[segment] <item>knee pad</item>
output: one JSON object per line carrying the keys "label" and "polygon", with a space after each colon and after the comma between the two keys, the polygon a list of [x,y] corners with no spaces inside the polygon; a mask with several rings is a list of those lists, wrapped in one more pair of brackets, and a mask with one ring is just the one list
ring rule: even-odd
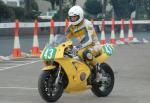
{"label": "knee pad", "polygon": [[89,61],[93,60],[93,56],[90,50],[87,50],[83,52],[83,57],[85,60],[89,60]]}

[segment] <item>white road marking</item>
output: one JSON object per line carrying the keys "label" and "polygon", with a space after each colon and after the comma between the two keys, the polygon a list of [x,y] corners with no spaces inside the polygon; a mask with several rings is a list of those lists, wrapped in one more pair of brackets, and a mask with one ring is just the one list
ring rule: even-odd
{"label": "white road marking", "polygon": [[31,60],[29,59],[34,60],[40,60],[40,58],[24,58],[27,60]]}
{"label": "white road marking", "polygon": [[9,67],[7,67],[0,67],[0,69],[5,69]]}
{"label": "white road marking", "polygon": [[38,60],[36,61],[35,61],[28,63],[17,65],[9,67],[2,69],[0,69],[0,71],[6,70],[14,68],[23,66],[36,63],[37,62],[41,61],[42,60]]}
{"label": "white road marking", "polygon": [[0,89],[15,89],[28,90],[37,90],[37,88],[27,87],[0,87]]}
{"label": "white road marking", "polygon": [[0,64],[0,68],[2,68],[5,67],[3,68],[7,67],[16,66],[18,64]]}
{"label": "white road marking", "polygon": [[[8,65],[20,65],[20,64],[26,64],[26,63],[29,63],[34,61],[17,61],[17,62],[15,61],[13,62],[12,60],[11,62],[3,62],[3,64],[0,64],[0,67],[3,65],[4,65],[4,66],[7,65],[8,66]],[[34,60],[35,61],[35,60]],[[37,61],[37,60],[36,61]]]}
{"label": "white road marking", "polygon": [[[18,66],[19,64],[17,65],[17,64],[12,64],[12,65],[0,65],[0,69],[4,69],[9,67]],[[20,65],[21,65],[21,64]]]}
{"label": "white road marking", "polygon": [[[9,67],[9,68],[14,66],[22,65],[22,64],[30,63],[34,61],[7,61],[2,63],[2,64],[0,64],[0,69],[5,69]],[[35,61],[35,60],[34,60]]]}
{"label": "white road marking", "polygon": [[31,60],[29,61],[4,61],[4,63],[21,63],[34,61],[36,60]]}

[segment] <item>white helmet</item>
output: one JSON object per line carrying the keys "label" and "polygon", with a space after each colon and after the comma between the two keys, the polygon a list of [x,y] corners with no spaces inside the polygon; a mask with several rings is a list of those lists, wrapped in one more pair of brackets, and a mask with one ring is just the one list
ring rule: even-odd
{"label": "white helmet", "polygon": [[[73,23],[71,24],[76,25],[80,23],[84,18],[84,14],[83,9],[79,6],[75,5],[77,6],[73,6],[73,7],[69,9],[68,16],[69,14],[69,20]],[[71,17],[73,16],[78,16],[78,19],[75,21],[71,21],[70,18]]]}

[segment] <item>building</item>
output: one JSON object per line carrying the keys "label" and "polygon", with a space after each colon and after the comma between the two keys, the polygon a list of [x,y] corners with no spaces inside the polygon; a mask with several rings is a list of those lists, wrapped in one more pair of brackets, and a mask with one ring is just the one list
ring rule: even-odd
{"label": "building", "polygon": [[88,0],[76,0],[76,4],[82,7],[84,7],[84,3]]}
{"label": "building", "polygon": [[[39,7],[39,11],[44,12],[49,11],[47,10],[51,9],[51,6],[50,2],[44,1],[46,0],[36,0],[37,3]],[[76,0],[76,4],[81,6],[82,8],[84,5],[84,3],[88,0]],[[70,0],[64,0],[64,4],[66,5],[70,5],[70,1],[69,3]],[[57,8],[58,8],[58,7],[57,6]]]}
{"label": "building", "polygon": [[25,7],[25,3],[24,0],[2,0],[6,5],[14,7]]}
{"label": "building", "polygon": [[39,9],[39,11],[43,12],[47,12],[51,6],[50,2],[43,0],[34,0],[37,2]]}

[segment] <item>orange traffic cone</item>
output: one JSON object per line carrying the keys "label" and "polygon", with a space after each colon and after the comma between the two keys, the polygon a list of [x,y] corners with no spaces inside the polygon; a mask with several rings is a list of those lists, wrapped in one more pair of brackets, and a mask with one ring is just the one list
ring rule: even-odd
{"label": "orange traffic cone", "polygon": [[114,45],[116,44],[115,33],[114,29],[115,25],[114,17],[113,19],[112,17],[112,22],[111,35],[110,43]]}
{"label": "orange traffic cone", "polygon": [[133,37],[133,30],[132,32],[133,28],[132,19],[132,17],[129,22],[129,27],[128,38],[128,42],[131,43],[140,43],[142,41],[140,41],[135,37]]}
{"label": "orange traffic cone", "polygon": [[65,27],[64,32],[66,32],[69,25],[69,22],[67,18],[65,21]]}
{"label": "orange traffic cone", "polygon": [[133,34],[132,27],[133,29],[132,23],[132,19],[130,19],[129,22],[129,27],[128,36],[128,40],[130,43],[133,39]]}
{"label": "orange traffic cone", "polygon": [[124,30],[124,19],[121,19],[121,26],[120,37],[120,41],[123,43],[125,43]]}
{"label": "orange traffic cone", "polygon": [[14,43],[14,47],[12,52],[12,56],[13,58],[17,58],[22,56],[21,53],[20,45],[19,38],[19,22],[20,21],[16,20],[16,24],[15,33]]}
{"label": "orange traffic cone", "polygon": [[52,18],[50,21],[50,36],[49,41],[50,45],[53,45],[55,41],[53,40],[55,40],[54,33],[54,20]]}
{"label": "orange traffic cone", "polygon": [[33,43],[32,52],[32,56],[39,57],[40,55],[40,50],[38,40],[38,21],[36,19],[34,22],[34,32]]}
{"label": "orange traffic cone", "polygon": [[103,18],[102,20],[101,33],[101,37],[100,44],[102,45],[106,44],[105,34],[104,30],[104,27],[105,23]]}

